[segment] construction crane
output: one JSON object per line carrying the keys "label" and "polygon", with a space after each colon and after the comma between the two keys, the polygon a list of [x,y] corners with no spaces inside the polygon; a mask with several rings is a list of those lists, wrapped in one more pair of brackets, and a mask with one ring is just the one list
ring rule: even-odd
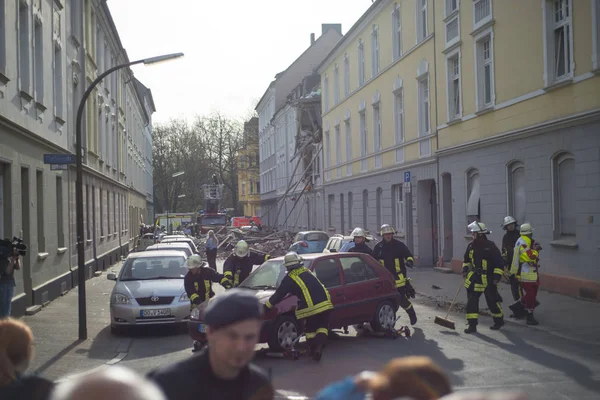
{"label": "construction crane", "polygon": [[220,212],[220,202],[223,197],[223,193],[224,185],[220,183],[216,174],[212,174],[212,184],[201,185],[204,194],[205,206],[204,213],[197,217],[197,222],[200,227],[200,232],[205,234],[210,230],[217,230],[227,225],[228,217],[226,213]]}

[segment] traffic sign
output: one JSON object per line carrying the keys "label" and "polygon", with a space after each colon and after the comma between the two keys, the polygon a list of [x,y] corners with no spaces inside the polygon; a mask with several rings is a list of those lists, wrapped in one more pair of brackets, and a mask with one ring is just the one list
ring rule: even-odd
{"label": "traffic sign", "polygon": [[73,154],[44,154],[44,164],[74,164],[75,162],[75,155]]}
{"label": "traffic sign", "polygon": [[51,164],[50,169],[53,170],[68,170],[68,164]]}
{"label": "traffic sign", "polygon": [[406,171],[405,173],[404,171],[404,182],[410,182],[411,180],[411,175],[410,171]]}

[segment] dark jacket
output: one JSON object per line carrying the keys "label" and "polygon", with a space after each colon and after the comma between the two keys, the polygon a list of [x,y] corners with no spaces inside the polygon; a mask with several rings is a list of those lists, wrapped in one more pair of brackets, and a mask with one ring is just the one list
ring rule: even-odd
{"label": "dark jacket", "polygon": [[0,387],[0,399],[5,400],[47,400],[49,398],[54,386],[52,382],[44,378],[36,376],[24,376],[19,378],[7,386]]}
{"label": "dark jacket", "polygon": [[503,275],[503,260],[500,251],[497,247],[494,242],[487,239],[472,240],[468,245],[464,255],[463,268],[463,274],[472,271],[478,274],[485,274],[488,279],[488,283],[491,283],[491,279],[500,280]]}
{"label": "dark jacket", "polygon": [[210,268],[204,267],[200,267],[202,271],[200,274],[192,274],[192,272],[188,272],[184,278],[184,287],[189,299],[192,303],[197,305],[213,297],[215,294],[212,289],[212,282],[219,283],[226,288],[231,286],[227,278],[223,275]]}
{"label": "dark jacket", "polygon": [[214,374],[209,362],[208,349],[204,349],[198,354],[184,360],[168,366],[162,367],[149,373],[148,377],[156,383],[163,391],[168,400],[274,400],[275,392],[269,379],[264,371],[254,364],[250,364],[243,369],[236,379],[230,380],[221,379]]}
{"label": "dark jacket", "polygon": [[395,279],[398,288],[406,286],[407,269],[406,271],[406,261],[414,262],[413,256],[409,249],[403,242],[392,238],[392,239],[389,243],[383,240],[376,245],[372,253],[372,256],[379,261],[387,270],[391,272]]}
{"label": "dark jacket", "polygon": [[504,261],[504,265],[509,267],[511,266],[514,253],[514,248],[516,243],[520,236],[520,233],[518,229],[511,231],[507,231],[503,237],[502,242],[502,254]]}
{"label": "dark jacket", "polygon": [[354,252],[363,253],[367,254],[372,255],[372,251],[370,247],[364,243],[360,244],[356,244],[351,248],[347,251],[350,252]]}
{"label": "dark jacket", "polygon": [[226,259],[223,267],[224,275],[227,278],[231,281],[234,287],[236,287],[249,276],[252,271],[254,265],[260,265],[269,259],[269,255],[259,253],[251,251],[246,257],[238,257],[232,254]]}

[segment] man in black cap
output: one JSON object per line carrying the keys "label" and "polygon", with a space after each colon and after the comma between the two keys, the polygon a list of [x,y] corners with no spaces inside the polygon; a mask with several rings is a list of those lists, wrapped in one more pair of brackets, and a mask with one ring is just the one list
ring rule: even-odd
{"label": "man in black cap", "polygon": [[203,319],[207,326],[207,336],[208,346],[196,355],[192,357],[169,366],[163,367],[149,373],[148,377],[156,382],[164,392],[168,400],[270,400],[274,399],[274,390],[265,372],[250,362],[254,354],[256,344],[259,338],[263,308],[253,292],[242,289],[231,289],[211,300],[205,310]]}

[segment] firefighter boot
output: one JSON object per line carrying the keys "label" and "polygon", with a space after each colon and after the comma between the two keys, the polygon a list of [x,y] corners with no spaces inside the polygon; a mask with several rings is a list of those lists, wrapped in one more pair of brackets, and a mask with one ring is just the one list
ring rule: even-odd
{"label": "firefighter boot", "polygon": [[469,334],[478,332],[477,331],[477,321],[469,321],[468,326],[464,331],[464,333]]}
{"label": "firefighter boot", "polygon": [[538,325],[539,323],[534,317],[533,312],[528,312],[527,319],[527,325]]}
{"label": "firefighter boot", "polygon": [[322,357],[323,349],[324,346],[321,344],[316,344],[311,352],[312,359],[317,362],[321,362],[320,361]]}
{"label": "firefighter boot", "polygon": [[413,306],[410,309],[406,310],[407,313],[410,319],[410,321],[411,325],[415,325],[417,322],[417,316]]}
{"label": "firefighter boot", "polygon": [[503,318],[499,317],[494,317],[494,324],[489,328],[492,330],[500,330],[504,324],[504,322]]}
{"label": "firefighter boot", "polygon": [[522,319],[527,316],[527,312],[524,307],[523,303],[519,300],[513,304],[509,306],[509,307],[513,313],[509,316],[512,318],[518,319]]}

